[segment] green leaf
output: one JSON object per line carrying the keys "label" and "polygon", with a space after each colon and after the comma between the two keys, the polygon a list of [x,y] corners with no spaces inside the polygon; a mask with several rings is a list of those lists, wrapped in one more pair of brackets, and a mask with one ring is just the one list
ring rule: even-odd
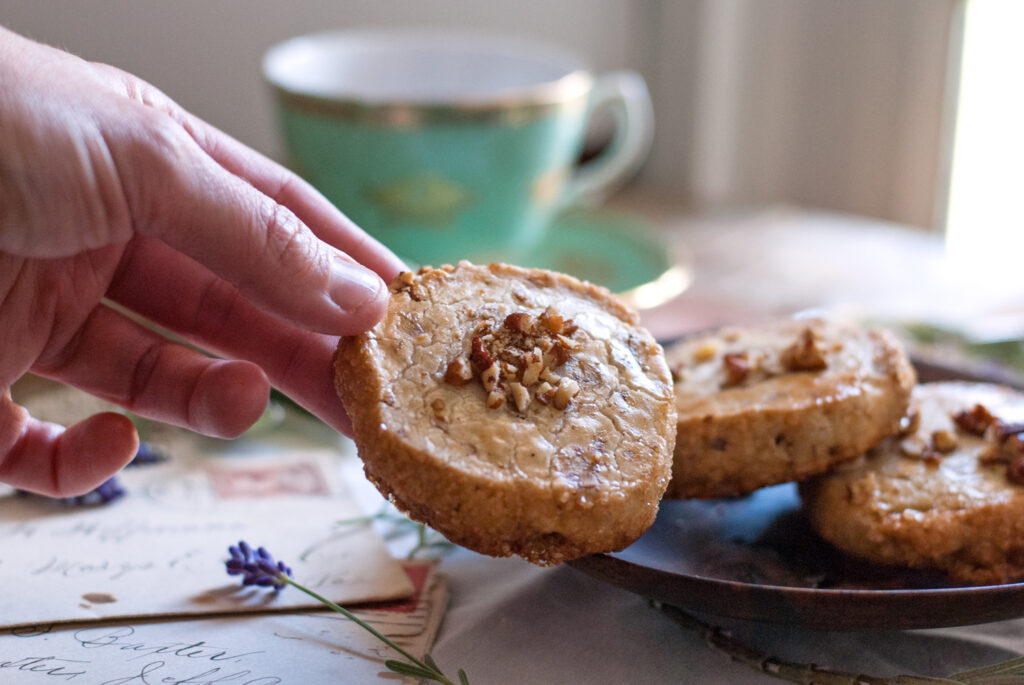
{"label": "green leaf", "polygon": [[460,683],[460,685],[469,685],[468,677],[463,669],[459,668],[457,672]]}
{"label": "green leaf", "polygon": [[425,654],[422,661],[439,673],[441,672],[440,668],[429,654]]}
{"label": "green leaf", "polygon": [[395,660],[387,660],[384,665],[389,669],[399,674],[406,675],[433,680],[437,680],[437,673],[423,669],[418,666]]}

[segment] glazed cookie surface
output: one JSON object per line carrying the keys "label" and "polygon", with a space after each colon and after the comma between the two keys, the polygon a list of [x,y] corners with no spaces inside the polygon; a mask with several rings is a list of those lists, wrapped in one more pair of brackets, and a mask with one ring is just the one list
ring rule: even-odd
{"label": "glazed cookie surface", "polygon": [[806,511],[815,529],[828,541],[850,554],[879,563],[942,571],[958,582],[973,584],[1004,583],[1024,577],[1024,394],[1001,386],[955,382],[923,384],[915,389],[911,407],[912,424],[905,434],[889,438],[862,459],[800,485]]}
{"label": "glazed cookie surface", "polygon": [[504,265],[462,264],[401,274],[392,284],[389,308],[381,322],[365,334],[341,339],[335,359],[335,386],[354,425],[354,438],[368,478],[401,509],[462,545],[493,556],[516,554],[538,564],[553,564],[597,552],[624,548],[652,523],[670,475],[675,423],[671,378],[660,347],[638,323],[638,317],[605,290],[559,274]]}
{"label": "glazed cookie surface", "polygon": [[674,378],[678,416],[673,477],[666,496],[678,498],[715,498],[747,494],[761,487],[807,478],[856,456],[898,430],[916,376],[899,342],[886,331],[851,327],[820,319],[789,319],[746,328],[730,328],[679,342],[665,352]]}

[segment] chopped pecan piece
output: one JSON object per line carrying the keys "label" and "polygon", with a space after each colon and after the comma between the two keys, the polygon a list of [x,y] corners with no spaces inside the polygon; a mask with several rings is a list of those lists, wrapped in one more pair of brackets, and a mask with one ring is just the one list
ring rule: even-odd
{"label": "chopped pecan piece", "polygon": [[480,379],[482,385],[486,391],[490,393],[497,390],[499,374],[499,366],[497,362],[493,362],[490,367],[481,372]]}
{"label": "chopped pecan piece", "polygon": [[487,398],[487,407],[490,409],[496,409],[502,406],[505,400],[505,393],[499,389],[489,391]]}
{"label": "chopped pecan piece", "polygon": [[524,414],[530,403],[531,399],[529,392],[523,385],[517,382],[510,383],[510,388],[513,400],[517,410]]}
{"label": "chopped pecan piece", "polygon": [[506,329],[526,334],[530,334],[534,332],[535,322],[532,316],[523,312],[517,312],[508,315],[505,319],[503,325]]}
{"label": "chopped pecan piece", "polygon": [[535,347],[533,351],[524,355],[523,360],[525,365],[523,369],[522,382],[526,387],[531,387],[537,383],[540,378],[541,373],[545,368],[543,364],[543,356],[539,348]]}
{"label": "chopped pecan piece", "polygon": [[580,388],[577,382],[569,378],[562,378],[559,382],[554,394],[553,403],[556,409],[563,410],[567,408],[571,400],[580,393]]}
{"label": "chopped pecan piece", "polygon": [[724,387],[731,387],[739,385],[747,378],[751,371],[751,366],[746,353],[729,353],[724,355],[723,360],[726,376]]}
{"label": "chopped pecan piece", "polygon": [[535,396],[537,400],[544,404],[549,404],[552,400],[555,392],[555,388],[545,381],[538,386],[535,392]]}
{"label": "chopped pecan piece", "polygon": [[957,446],[957,440],[955,435],[951,432],[947,430],[937,430],[932,433],[931,440],[931,444],[936,452],[944,454],[953,451]]}
{"label": "chopped pecan piece", "polygon": [[472,337],[470,359],[478,373],[482,373],[496,362],[484,345],[482,334],[477,334]]}
{"label": "chopped pecan piece", "polygon": [[444,381],[449,384],[455,386],[462,386],[470,382],[473,377],[471,364],[463,357],[457,357],[450,362],[447,367],[444,376]]}
{"label": "chopped pecan piece", "polygon": [[780,358],[785,368],[790,371],[819,371],[827,368],[827,363],[819,346],[819,340],[811,328],[805,328],[797,341],[783,350]]}
{"label": "chopped pecan piece", "polygon": [[554,308],[549,306],[541,316],[540,320],[542,324],[551,334],[558,335],[570,335],[576,331],[579,327],[570,319],[566,319],[555,311]]}
{"label": "chopped pecan piece", "polygon": [[551,364],[546,364],[546,366],[552,366],[557,367],[563,365],[571,356],[571,349],[560,339],[556,339],[552,344],[548,351],[551,357]]}
{"label": "chopped pecan piece", "polygon": [[982,404],[976,404],[972,409],[959,412],[952,417],[957,426],[963,430],[974,435],[982,436],[993,422],[995,418]]}

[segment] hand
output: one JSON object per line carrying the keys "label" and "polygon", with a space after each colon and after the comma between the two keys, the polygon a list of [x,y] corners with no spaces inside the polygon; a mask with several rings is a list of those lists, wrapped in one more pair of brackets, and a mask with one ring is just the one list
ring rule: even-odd
{"label": "hand", "polygon": [[[331,361],[338,335],[354,334],[372,326],[384,312],[388,281],[404,266],[386,249],[362,232],[299,178],[188,113],[150,85],[112,67],[90,63],[0,29],[0,480],[23,489],[62,497],[86,492],[120,469],[134,454],[139,440],[129,419],[115,413],[100,414],[67,428],[37,421],[11,400],[9,387],[29,371],[70,384],[144,416],[220,437],[235,437],[262,415],[271,383],[334,427],[347,433],[348,419],[332,388]],[[138,324],[131,311],[221,358],[210,357]]]}

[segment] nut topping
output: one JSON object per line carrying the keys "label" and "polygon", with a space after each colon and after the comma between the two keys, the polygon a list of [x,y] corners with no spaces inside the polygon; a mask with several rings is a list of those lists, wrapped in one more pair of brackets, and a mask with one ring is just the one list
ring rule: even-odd
{"label": "nut topping", "polygon": [[539,317],[523,312],[514,312],[506,316],[496,329],[493,322],[481,324],[472,334],[468,357],[460,356],[449,362],[444,375],[445,383],[455,386],[466,385],[476,376],[487,395],[486,406],[496,410],[510,396],[510,407],[524,414],[535,396],[541,404],[551,404],[560,410],[565,410],[580,391],[577,381],[553,374],[551,370],[567,363],[580,344],[571,337],[579,328],[572,320],[566,319],[550,306]]}
{"label": "nut topping", "polygon": [[962,411],[953,416],[954,421],[958,427],[967,432],[978,436],[982,436],[993,422],[995,418],[982,404],[976,404],[970,411]]}
{"label": "nut topping", "polygon": [[556,409],[563,410],[567,407],[570,402],[580,391],[578,383],[570,378],[563,377],[555,390],[553,402]]}
{"label": "nut topping", "polygon": [[529,314],[521,312],[517,312],[508,315],[504,321],[503,325],[506,329],[526,334],[532,334],[534,327],[534,319]]}
{"label": "nut topping", "polygon": [[746,353],[729,353],[724,355],[723,362],[726,373],[726,380],[722,387],[733,387],[742,383],[749,375],[752,367],[751,366]]}
{"label": "nut topping", "polygon": [[473,377],[472,368],[469,362],[463,357],[457,357],[450,362],[447,367],[444,376],[444,381],[449,384],[455,386],[461,386],[470,382]]}
{"label": "nut topping", "polygon": [[521,384],[517,382],[510,382],[510,388],[513,400],[517,410],[521,413],[525,413],[531,401],[531,398],[528,390]]}
{"label": "nut topping", "polygon": [[955,435],[951,432],[947,430],[937,430],[932,433],[931,439],[934,450],[940,453],[945,454],[953,451],[957,446],[957,440]]}
{"label": "nut topping", "polygon": [[1024,485],[1024,424],[1013,424],[1007,423],[994,416],[982,404],[976,404],[971,410],[961,411],[953,416],[954,421],[959,428],[971,434],[984,438],[987,444],[978,455],[979,462],[986,464],[1001,462],[1006,464],[1006,478],[1015,484]]}
{"label": "nut topping", "polygon": [[493,392],[497,389],[499,370],[498,364],[494,362],[480,374],[480,381],[485,390],[489,392]]}
{"label": "nut topping", "polygon": [[496,409],[502,406],[505,400],[505,395],[503,391],[499,390],[493,390],[488,393],[486,405],[489,409]]}
{"label": "nut topping", "polygon": [[782,351],[780,359],[786,369],[790,371],[819,371],[827,368],[827,363],[820,348],[819,339],[811,328],[805,328],[797,341]]}

